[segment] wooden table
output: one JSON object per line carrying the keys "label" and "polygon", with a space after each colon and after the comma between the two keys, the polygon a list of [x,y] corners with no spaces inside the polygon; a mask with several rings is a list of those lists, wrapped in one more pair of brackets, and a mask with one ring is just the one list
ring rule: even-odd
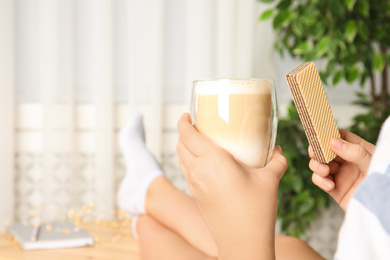
{"label": "wooden table", "polygon": [[0,232],[0,260],[9,260],[13,259],[18,260],[40,260],[44,259],[67,260],[83,260],[87,259],[100,260],[140,260],[139,254],[138,243],[131,233],[130,225],[130,221],[124,224],[113,221],[103,221],[100,223],[93,223],[83,224],[82,228],[95,236],[95,245],[90,247],[86,247],[59,249],[41,250],[31,250],[25,251],[19,246],[7,232]]}

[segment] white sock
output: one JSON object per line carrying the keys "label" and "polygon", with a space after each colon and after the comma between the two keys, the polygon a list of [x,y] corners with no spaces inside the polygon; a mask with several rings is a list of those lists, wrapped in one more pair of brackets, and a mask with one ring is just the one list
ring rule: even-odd
{"label": "white sock", "polygon": [[145,206],[145,199],[147,190],[151,182],[158,176],[162,175],[162,171],[155,159],[145,145],[145,140],[142,115],[136,114],[129,119],[119,132],[119,144],[125,160],[127,172],[119,188],[117,199],[118,206],[123,210],[135,216],[146,213]]}

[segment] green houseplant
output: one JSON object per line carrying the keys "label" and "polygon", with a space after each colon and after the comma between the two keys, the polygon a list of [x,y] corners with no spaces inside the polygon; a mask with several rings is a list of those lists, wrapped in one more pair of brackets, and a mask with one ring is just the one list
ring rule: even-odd
{"label": "green houseplant", "polygon": [[[317,0],[296,1],[290,0],[258,0],[264,3],[270,3],[270,8],[262,13],[259,18],[260,22],[271,18],[273,27],[278,36],[274,46],[283,58],[285,51],[290,55],[303,61],[316,61],[321,60],[324,66],[319,69],[321,78],[325,85],[335,86],[344,79],[348,84],[358,81],[362,88],[366,87],[370,90],[356,93],[357,100],[353,103],[366,108],[366,112],[354,117],[350,130],[371,142],[375,143],[382,123],[390,114],[389,82],[388,73],[390,38],[390,1],[368,0],[329,0],[325,1]],[[285,174],[280,186],[280,199],[278,209],[282,218],[282,230],[289,234],[300,236],[305,233],[305,228],[318,210],[328,204],[328,194],[315,192],[316,188],[309,185],[306,174],[311,176],[306,164],[302,164],[299,160],[304,160],[305,152],[303,148],[299,147],[299,152],[288,151],[299,143],[307,149],[306,138],[299,126],[299,120],[291,105],[287,118],[280,120],[279,135],[278,141],[286,151],[286,156],[289,161],[291,170]],[[292,131],[296,131],[295,138],[302,138],[294,142],[284,136],[290,136]]]}
{"label": "green houseplant", "polygon": [[330,197],[325,193],[314,185],[311,180],[312,173],[308,166],[310,159],[308,153],[308,141],[306,137],[296,109],[292,102],[288,108],[287,118],[279,119],[278,128],[278,134],[276,143],[282,146],[284,155],[288,161],[289,167],[280,182],[278,193],[278,217],[281,222],[281,228],[286,234],[297,236],[303,236],[310,221],[314,220],[317,210],[329,205]]}

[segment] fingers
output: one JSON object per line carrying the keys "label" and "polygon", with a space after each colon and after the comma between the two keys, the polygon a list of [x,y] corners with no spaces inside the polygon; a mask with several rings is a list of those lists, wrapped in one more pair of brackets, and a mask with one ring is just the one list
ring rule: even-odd
{"label": "fingers", "polygon": [[309,163],[309,168],[314,172],[320,176],[325,177],[330,174],[330,167],[326,164],[321,163],[314,159],[311,159]]}
{"label": "fingers", "polygon": [[180,161],[186,168],[191,168],[191,164],[192,165],[194,160],[196,157],[188,150],[186,146],[184,146],[183,142],[179,139],[176,147],[176,151]]}
{"label": "fingers", "polygon": [[326,192],[330,192],[334,189],[335,185],[333,178],[331,175],[326,176],[328,177],[323,177],[315,173],[313,173],[312,178],[312,182],[317,186]]}
{"label": "fingers", "polygon": [[340,163],[334,160],[328,164],[321,163],[314,159],[311,159],[309,163],[309,168],[315,173],[321,176],[321,177],[325,177],[329,175],[334,175],[338,170],[340,166]]}
{"label": "fingers", "polygon": [[180,169],[185,179],[189,189],[192,195],[193,194],[194,196],[194,189],[192,185],[191,178],[190,180],[191,176],[192,175],[190,175],[188,170],[184,164],[179,160]]}
{"label": "fingers", "polygon": [[333,178],[330,174],[335,172],[339,166],[339,162],[333,161],[328,164],[321,163],[316,160],[314,154],[313,150],[311,146],[308,147],[309,156],[311,159],[309,163],[309,168],[313,171],[312,178],[312,182],[317,186],[324,191],[328,193],[332,191],[334,189],[335,185]]}
{"label": "fingers", "polygon": [[187,181],[188,183],[188,171],[187,169],[181,161],[179,159],[179,164],[181,172]]}
{"label": "fingers", "polygon": [[180,139],[179,138],[178,143],[176,149],[177,154],[179,158],[179,163],[180,169],[186,181],[191,193],[194,194],[194,191],[191,180],[191,174],[189,170],[190,169],[192,168],[195,163],[196,157],[184,146]]}
{"label": "fingers", "polygon": [[364,146],[360,144],[356,144],[348,142],[339,138],[333,138],[330,143],[330,146],[332,150],[333,151],[340,157],[346,161],[354,163],[359,169],[363,171],[367,171],[371,160],[372,155],[371,154]]}
{"label": "fingers", "polygon": [[179,120],[177,126],[181,142],[187,148],[189,152],[196,156],[199,156],[215,148],[215,145],[207,138],[198,132],[191,123],[191,119],[189,114],[185,112]]}

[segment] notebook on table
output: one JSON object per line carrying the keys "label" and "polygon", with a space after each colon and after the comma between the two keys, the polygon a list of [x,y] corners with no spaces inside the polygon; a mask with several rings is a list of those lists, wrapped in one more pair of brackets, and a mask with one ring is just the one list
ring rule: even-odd
{"label": "notebook on table", "polygon": [[33,226],[33,225],[14,224],[9,226],[8,231],[18,242],[22,248],[26,250],[39,249],[49,249],[64,248],[88,246],[92,246],[94,243],[94,239],[92,235],[75,226],[71,223],[65,222],[61,222],[48,225]]}

